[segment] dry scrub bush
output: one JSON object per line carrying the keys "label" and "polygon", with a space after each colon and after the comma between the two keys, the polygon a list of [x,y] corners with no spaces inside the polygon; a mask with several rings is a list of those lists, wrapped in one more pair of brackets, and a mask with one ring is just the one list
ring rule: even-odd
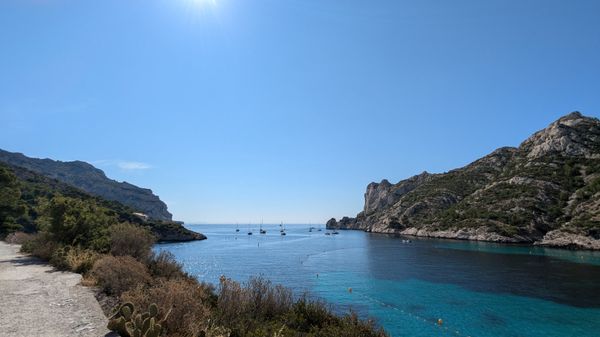
{"label": "dry scrub bush", "polygon": [[120,299],[124,302],[132,302],[136,308],[145,308],[151,303],[156,303],[159,307],[160,319],[171,310],[170,314],[162,326],[167,329],[168,336],[186,337],[189,336],[199,336],[206,328],[210,315],[210,300],[211,294],[209,289],[193,280],[181,279],[174,279],[172,280],[161,280],[157,285],[150,287],[139,286],[132,290],[125,292]]}
{"label": "dry scrub bush", "polygon": [[146,266],[133,258],[129,256],[104,256],[95,263],[91,272],[92,276],[96,279],[98,284],[107,294],[114,295],[118,295],[139,285],[148,285],[152,280],[147,270]]}
{"label": "dry scrub bush", "polygon": [[167,251],[161,251],[157,254],[153,254],[149,261],[148,266],[150,272],[154,277],[170,279],[183,278],[189,278],[189,276],[183,271],[183,267],[181,263],[177,262],[173,254]]}
{"label": "dry scrub bush", "polygon": [[16,232],[9,234],[5,239],[6,242],[10,244],[19,244],[21,245],[31,240],[35,237],[34,235],[22,232]]}
{"label": "dry scrub bush", "polygon": [[50,264],[61,270],[67,270],[76,272],[82,274],[84,274],[91,270],[95,262],[100,258],[100,254],[94,251],[78,247],[68,246],[58,246],[54,251],[50,259]]}
{"label": "dry scrub bush", "polygon": [[109,228],[110,236],[110,254],[117,256],[131,256],[141,261],[146,261],[150,255],[152,247],[156,240],[156,238],[146,229],[139,226],[128,223],[115,224]]}
{"label": "dry scrub bush", "polygon": [[28,253],[41,258],[45,260],[50,260],[52,257],[55,251],[59,246],[59,244],[55,242],[50,234],[46,233],[39,233],[35,234],[31,240],[27,241],[22,245],[21,250]]}
{"label": "dry scrub bush", "polygon": [[100,259],[101,255],[94,251],[86,249],[82,249],[78,247],[73,247],[66,253],[65,259],[68,265],[70,270],[79,273],[84,274],[91,270],[98,259]]}
{"label": "dry scrub bush", "polygon": [[292,291],[280,285],[272,285],[272,283],[262,277],[252,277],[243,287],[237,282],[227,278],[221,277],[217,305],[219,319],[223,324],[228,325],[241,320],[239,319],[272,319],[282,315],[289,311],[294,303]]}

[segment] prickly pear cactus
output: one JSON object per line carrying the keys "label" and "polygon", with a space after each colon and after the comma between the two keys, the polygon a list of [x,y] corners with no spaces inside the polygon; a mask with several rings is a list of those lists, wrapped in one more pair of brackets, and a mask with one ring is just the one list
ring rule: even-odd
{"label": "prickly pear cactus", "polygon": [[162,331],[161,323],[165,320],[158,321],[158,306],[154,303],[150,305],[147,312],[134,314],[135,309],[132,303],[123,303],[118,309],[114,315],[109,319],[108,328],[110,330],[116,332],[123,337],[159,337]]}

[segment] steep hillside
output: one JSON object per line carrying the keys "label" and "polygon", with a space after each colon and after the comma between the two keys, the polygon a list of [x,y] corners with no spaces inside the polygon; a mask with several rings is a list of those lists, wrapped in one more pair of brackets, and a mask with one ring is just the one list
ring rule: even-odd
{"label": "steep hillside", "polygon": [[145,219],[134,214],[135,210],[116,201],[111,201],[88,193],[57,180],[39,174],[21,167],[0,163],[0,236],[14,230],[24,230],[30,232],[36,231],[43,222],[43,209],[54,197],[62,197],[79,203],[83,208],[92,209],[109,219],[110,223],[127,222],[134,223],[147,228],[155,234],[160,241],[185,241],[206,239],[204,235],[186,229],[179,223],[168,221]]}
{"label": "steep hillside", "polygon": [[12,153],[0,149],[0,161],[15,166],[22,167],[50,178],[55,179],[80,189],[86,192],[103,198],[109,200],[117,201],[147,215],[152,219],[169,221],[172,220],[172,214],[168,212],[166,204],[160,200],[158,196],[154,195],[150,189],[140,188],[126,182],[118,182],[107,177],[102,170],[96,168],[88,163],[80,161],[64,162],[47,159],[30,158],[20,153]]}
{"label": "steep hillside", "polygon": [[464,167],[442,174],[422,174],[392,185],[386,179],[380,183],[372,183],[367,186],[364,210],[354,218],[332,219],[328,222],[328,228],[357,229],[375,232],[501,242],[522,242],[565,247],[600,249],[600,121],[575,112],[561,118],[524,141],[518,148],[504,147]]}

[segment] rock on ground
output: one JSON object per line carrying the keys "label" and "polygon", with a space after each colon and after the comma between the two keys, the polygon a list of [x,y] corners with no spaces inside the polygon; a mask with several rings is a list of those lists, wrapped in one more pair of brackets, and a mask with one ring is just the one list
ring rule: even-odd
{"label": "rock on ground", "polygon": [[106,328],[107,320],[94,296],[93,290],[80,285],[81,275],[68,272],[60,272],[38,259],[18,253],[20,246],[8,244],[0,241],[0,336],[21,337],[43,336],[52,337],[111,336]]}

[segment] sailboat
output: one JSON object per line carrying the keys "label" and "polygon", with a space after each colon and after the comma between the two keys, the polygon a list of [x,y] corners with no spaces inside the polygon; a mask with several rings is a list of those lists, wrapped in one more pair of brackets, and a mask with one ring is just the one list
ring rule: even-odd
{"label": "sailboat", "polygon": [[283,224],[281,221],[280,228],[281,228],[280,231],[280,235],[284,236],[286,235],[285,228],[284,229]]}
{"label": "sailboat", "polygon": [[239,226],[236,222],[236,232],[239,232],[240,231]]}
{"label": "sailboat", "polygon": [[248,235],[253,235],[251,228],[250,228],[247,234]]}
{"label": "sailboat", "polygon": [[263,222],[261,221],[260,229],[259,230],[260,234],[266,234],[266,230],[265,230],[262,228]]}

